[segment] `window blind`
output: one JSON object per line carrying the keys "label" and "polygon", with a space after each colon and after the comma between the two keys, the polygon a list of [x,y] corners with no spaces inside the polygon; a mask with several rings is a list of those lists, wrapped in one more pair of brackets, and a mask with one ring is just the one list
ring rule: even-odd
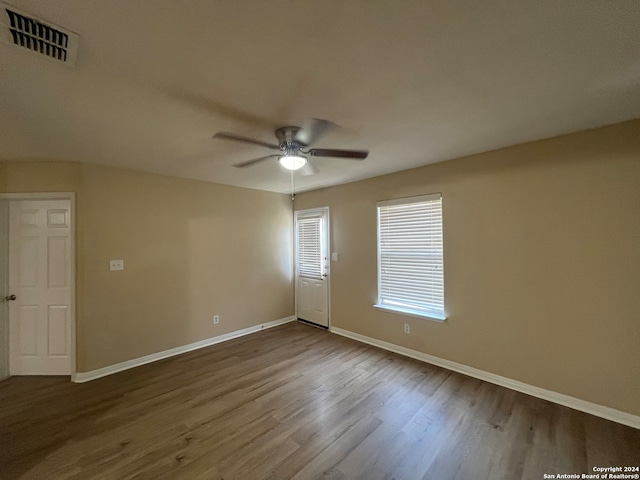
{"label": "window blind", "polygon": [[306,217],[298,219],[297,224],[297,245],[298,273],[303,276],[317,278],[322,278],[322,267],[323,263],[322,254],[322,217]]}
{"label": "window blind", "polygon": [[378,202],[378,255],[379,291],[378,306],[421,315],[444,319],[443,256],[442,211],[442,199],[440,194],[431,195],[383,202]]}

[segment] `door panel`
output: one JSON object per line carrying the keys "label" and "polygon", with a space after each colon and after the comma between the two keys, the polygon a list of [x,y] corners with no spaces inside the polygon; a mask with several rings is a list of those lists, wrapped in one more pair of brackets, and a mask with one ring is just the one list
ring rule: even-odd
{"label": "door panel", "polygon": [[50,305],[48,313],[48,330],[49,334],[48,339],[49,346],[48,344],[49,355],[53,357],[68,356],[69,354],[67,343],[68,336],[67,327],[69,324],[68,311],[68,307],[63,305]]}
{"label": "door panel", "polygon": [[309,280],[304,278],[298,278],[298,288],[299,292],[298,299],[298,317],[306,320],[311,321],[312,316],[311,299],[311,284]]}
{"label": "door panel", "polygon": [[10,372],[14,375],[67,375],[71,373],[70,331],[71,289],[71,209],[69,200],[22,200],[10,202],[9,291],[18,298],[9,305],[10,333]]}
{"label": "door panel", "polygon": [[37,288],[38,266],[38,237],[21,237],[19,241],[20,263],[20,267],[17,286],[21,288],[30,287]]}
{"label": "door panel", "polygon": [[68,270],[69,262],[67,257],[69,248],[69,237],[61,237],[57,236],[47,238],[48,244],[47,258],[48,264],[48,288],[64,288],[69,286],[68,283],[69,274]]}
{"label": "door panel", "polygon": [[326,282],[322,281],[323,282],[313,282],[313,307],[315,312],[320,313],[326,313],[327,302],[326,299]]}
{"label": "door panel", "polygon": [[324,327],[329,327],[328,264],[328,209],[316,209],[296,212],[296,284],[297,314],[298,318]]}
{"label": "door panel", "polygon": [[70,228],[69,219],[69,215],[70,213],[68,209],[49,209],[47,213],[47,223],[49,228]]}
{"label": "door panel", "polygon": [[20,322],[18,323],[19,343],[19,355],[25,357],[33,357],[37,355],[38,349],[38,307],[33,305],[21,305],[19,308],[19,314]]}

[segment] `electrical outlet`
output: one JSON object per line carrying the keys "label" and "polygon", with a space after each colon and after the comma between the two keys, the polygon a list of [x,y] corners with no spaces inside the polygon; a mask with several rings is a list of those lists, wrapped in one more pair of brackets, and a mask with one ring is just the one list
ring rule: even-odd
{"label": "electrical outlet", "polygon": [[213,316],[213,323],[215,324],[219,324],[220,319],[219,314],[218,316],[217,314]]}
{"label": "electrical outlet", "polygon": [[410,334],[410,325],[406,323],[404,325],[404,333],[406,334]]}
{"label": "electrical outlet", "polygon": [[119,271],[124,270],[124,263],[122,259],[118,259],[120,260],[110,260],[110,271]]}

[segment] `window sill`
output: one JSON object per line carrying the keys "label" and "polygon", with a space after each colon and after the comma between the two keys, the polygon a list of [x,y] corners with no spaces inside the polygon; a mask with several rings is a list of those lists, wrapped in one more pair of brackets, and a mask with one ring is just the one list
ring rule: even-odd
{"label": "window sill", "polygon": [[381,310],[402,315],[425,319],[437,322],[442,322],[446,321],[446,317],[437,316],[433,314],[429,314],[408,309],[397,308],[388,306],[389,305],[374,304],[373,306],[378,309]]}

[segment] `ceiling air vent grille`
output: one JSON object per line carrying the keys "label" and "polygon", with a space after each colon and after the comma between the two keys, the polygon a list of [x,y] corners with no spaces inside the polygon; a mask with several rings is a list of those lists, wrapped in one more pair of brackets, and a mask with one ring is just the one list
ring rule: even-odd
{"label": "ceiling air vent grille", "polygon": [[0,11],[2,17],[3,37],[7,43],[12,43],[17,46],[25,48],[54,60],[73,66],[75,63],[79,38],[77,34],[65,30],[50,23],[32,17],[6,4],[0,3],[0,8],[5,11]]}

